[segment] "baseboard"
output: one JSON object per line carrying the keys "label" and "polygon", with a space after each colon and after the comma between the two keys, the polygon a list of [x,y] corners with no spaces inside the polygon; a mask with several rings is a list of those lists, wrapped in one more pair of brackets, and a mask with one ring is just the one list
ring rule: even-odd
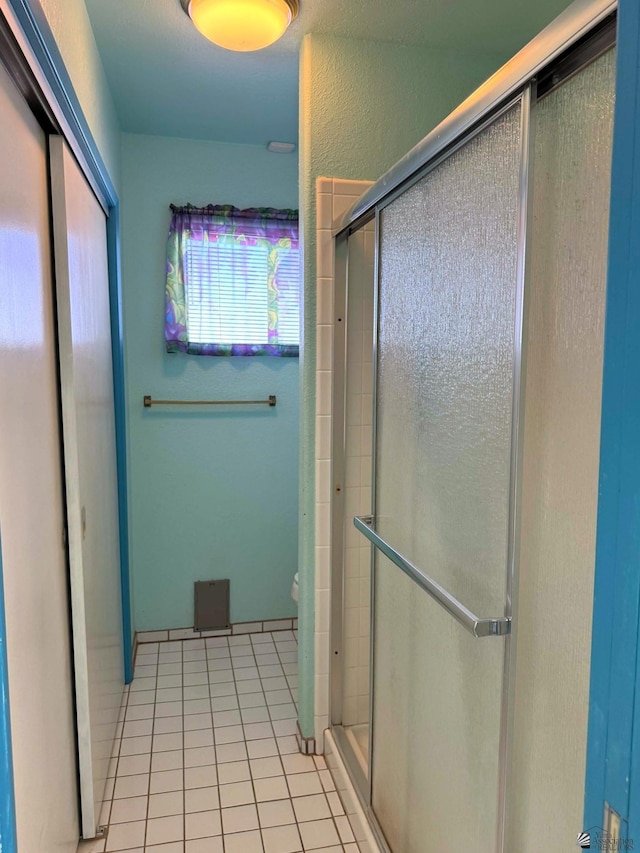
{"label": "baseboard", "polygon": [[195,631],[192,627],[162,630],[136,632],[134,642],[134,654],[138,644],[202,638],[224,636],[234,636],[246,634],[297,630],[298,624],[298,618],[284,618],[259,621],[234,623],[228,628],[210,631]]}
{"label": "baseboard", "polygon": [[299,721],[297,725],[296,738],[299,750],[302,754],[311,755],[316,754],[316,741],[315,737],[304,737],[300,728]]}

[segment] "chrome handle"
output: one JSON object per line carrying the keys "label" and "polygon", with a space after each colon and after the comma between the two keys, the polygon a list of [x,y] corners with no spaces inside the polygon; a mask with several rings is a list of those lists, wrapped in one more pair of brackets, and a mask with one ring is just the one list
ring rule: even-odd
{"label": "chrome handle", "polygon": [[354,517],[354,525],[368,540],[452,616],[468,631],[477,638],[508,635],[511,631],[511,617],[487,618],[483,619],[478,617],[451,595],[435,581],[430,578],[387,543],[373,528],[373,517]]}

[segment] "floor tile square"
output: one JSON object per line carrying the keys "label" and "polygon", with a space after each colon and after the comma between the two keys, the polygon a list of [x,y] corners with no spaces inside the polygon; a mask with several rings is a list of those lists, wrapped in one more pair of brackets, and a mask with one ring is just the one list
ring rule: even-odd
{"label": "floor tile square", "polygon": [[251,775],[248,760],[228,763],[218,764],[218,777],[220,785],[234,782],[247,781],[251,780]]}
{"label": "floor tile square", "polygon": [[214,838],[191,840],[186,842],[185,853],[224,853],[222,837],[220,836]]}
{"label": "floor tile square", "polygon": [[268,777],[260,779],[254,779],[254,789],[257,802],[267,802],[267,801],[284,799],[289,797],[289,793],[284,775],[275,777]]}
{"label": "floor tile square", "polygon": [[186,731],[184,734],[184,748],[187,749],[201,747],[212,746],[214,741],[213,738],[213,731],[209,729],[199,729],[192,731]]}
{"label": "floor tile square", "polygon": [[118,759],[117,774],[118,777],[133,775],[137,775],[149,772],[150,768],[151,755],[149,753],[142,755],[125,756]]}
{"label": "floor tile square", "polygon": [[244,781],[228,784],[221,784],[219,788],[220,803],[222,808],[225,808],[242,805],[251,804],[255,802],[255,798],[253,786],[250,781]]}
{"label": "floor tile square", "polygon": [[274,705],[269,708],[270,717],[272,721],[291,719],[297,719],[297,711],[293,703],[285,704]]}
{"label": "floor tile square", "polygon": [[244,725],[244,731],[246,740],[253,740],[269,738],[273,737],[273,731],[271,723],[252,723]]}
{"label": "floor tile square", "polygon": [[230,659],[230,649],[226,646],[212,647],[207,648],[207,657],[209,660],[218,659]]}
{"label": "floor tile square", "polygon": [[143,846],[145,839],[145,831],[146,825],[145,821],[139,821],[120,824],[115,824],[110,827],[107,839],[106,847],[106,851],[120,851]]}
{"label": "floor tile square", "polygon": [[232,658],[233,668],[236,670],[251,667],[255,668],[256,664],[255,658],[251,655],[246,657],[238,657]]}
{"label": "floor tile square", "polygon": [[181,662],[177,663],[158,663],[158,676],[165,675],[173,675],[182,674],[182,663]]}
{"label": "floor tile square", "polygon": [[179,673],[173,675],[168,675],[158,676],[157,683],[157,688],[161,689],[176,688],[182,688],[182,677]]}
{"label": "floor tile square", "polygon": [[209,670],[209,678],[210,684],[231,683],[234,681],[234,674],[232,669],[227,669],[223,670]]}
{"label": "floor tile square", "polygon": [[184,781],[185,789],[199,788],[216,786],[218,782],[217,774],[217,770],[215,766],[202,766],[204,767],[188,768],[184,770]]}
{"label": "floor tile square", "polygon": [[258,810],[260,826],[264,828],[293,824],[296,822],[291,800],[287,799],[267,802],[258,803]]}
{"label": "floor tile square", "polygon": [[185,701],[203,699],[209,700],[209,690],[208,682],[200,685],[186,686],[183,689],[183,698]]}
{"label": "floor tile square", "polygon": [[253,759],[275,756],[279,754],[278,746],[274,738],[268,738],[248,742],[247,745],[248,754],[250,759],[255,758]]}
{"label": "floor tile square", "polygon": [[114,799],[134,797],[146,795],[149,789],[149,773],[122,777],[115,779],[114,795]]}
{"label": "floor tile square", "polygon": [[205,646],[207,649],[214,648],[228,648],[228,639],[225,637],[210,637],[205,640]]}
{"label": "floor tile square", "polygon": [[208,686],[209,682],[208,673],[203,671],[204,672],[189,673],[185,673],[183,677],[183,683],[185,687],[192,686]]}
{"label": "floor tile square", "polygon": [[270,718],[268,710],[266,706],[258,707],[242,709],[241,714],[243,724],[249,724],[263,722],[269,722]]}
{"label": "floor tile square", "polygon": [[156,691],[156,702],[159,703],[181,701],[182,699],[182,685],[175,687],[161,688]]}
{"label": "floor tile square", "polygon": [[189,715],[205,713],[211,713],[211,708],[210,699],[207,692],[207,697],[205,698],[186,700],[183,703],[183,712],[185,716]]}
{"label": "floor tile square", "polygon": [[156,677],[152,676],[147,677],[134,677],[134,679],[130,686],[131,693],[143,690],[156,690]]}
{"label": "floor tile square", "polygon": [[184,834],[184,819],[182,815],[178,815],[148,819],[147,824],[146,845],[160,844],[175,841],[182,841]]}
{"label": "floor tile square", "polygon": [[318,773],[315,771],[312,772],[288,775],[287,781],[291,797],[297,797],[323,793],[323,788]]}
{"label": "floor tile square", "polygon": [[149,790],[150,794],[170,792],[175,791],[179,791],[183,789],[183,771],[179,769],[160,772],[151,773],[150,786]]}
{"label": "floor tile square", "polygon": [[178,750],[183,748],[183,737],[182,732],[174,732],[176,733],[156,734],[153,738],[153,752],[162,752]]}
{"label": "floor tile square", "polygon": [[135,737],[147,735],[151,735],[153,726],[153,721],[151,717],[147,719],[139,720],[133,720],[125,722],[123,730],[123,738]]}
{"label": "floor tile square", "polygon": [[203,659],[199,661],[188,661],[183,663],[183,670],[185,674],[190,673],[206,672],[207,668],[207,661]]}
{"label": "floor tile square", "polygon": [[181,716],[174,716],[176,717],[156,718],[153,727],[154,735],[182,732],[183,726],[183,721]]}
{"label": "floor tile square", "polygon": [[255,831],[225,835],[224,840],[226,853],[263,853],[264,848],[262,844],[260,832]]}
{"label": "floor tile square", "polygon": [[277,739],[278,748],[281,755],[290,754],[295,754],[298,750],[297,740],[295,736],[289,735],[291,736],[279,737]]}
{"label": "floor tile square", "polygon": [[283,689],[279,690],[270,690],[265,693],[265,697],[268,705],[272,705],[287,704],[291,702],[291,695],[289,689]]}
{"label": "floor tile square", "polygon": [[253,666],[240,669],[235,669],[234,672],[236,682],[252,680],[256,679],[260,676],[257,667],[253,667]]}
{"label": "floor tile square", "polygon": [[252,776],[255,779],[274,777],[282,774],[282,766],[280,757],[269,757],[265,758],[254,759],[250,760],[250,765]]}
{"label": "floor tile square", "polygon": [[325,793],[313,795],[293,798],[293,807],[295,811],[297,821],[301,823],[309,821],[321,820],[332,817]]}
{"label": "floor tile square", "polygon": [[185,768],[190,768],[215,764],[216,762],[214,746],[200,747],[185,749],[184,754],[184,764]]}
{"label": "floor tile square", "polygon": [[265,693],[280,690],[289,689],[289,685],[286,678],[281,675],[281,676],[269,678],[263,678],[261,681],[263,689]]}
{"label": "floor tile square", "polygon": [[216,750],[217,760],[219,764],[241,761],[247,759],[247,750],[244,742],[224,744],[216,746]]}
{"label": "floor tile square", "polygon": [[262,834],[265,853],[300,853],[303,849],[297,827],[293,825],[262,829]]}
{"label": "floor tile square", "polygon": [[262,685],[259,678],[254,678],[249,680],[239,681],[236,685],[236,689],[239,696],[245,694],[262,692]]}
{"label": "floor tile square", "polygon": [[240,711],[234,709],[225,711],[214,712],[213,717],[213,723],[215,728],[219,728],[227,726],[237,725],[241,723]]}
{"label": "floor tile square", "polygon": [[183,767],[183,749],[154,753],[152,757],[151,768],[152,773],[179,769]]}
{"label": "floor tile square", "polygon": [[241,832],[258,828],[258,819],[256,806],[253,804],[222,809],[222,821],[225,835],[228,833]]}
{"label": "floor tile square", "polygon": [[226,682],[222,683],[218,683],[210,684],[209,689],[210,696],[213,698],[222,697],[227,697],[229,696],[236,697],[236,687],[235,682]]}
{"label": "floor tile square", "polygon": [[237,710],[238,708],[238,698],[234,695],[229,695],[216,698],[211,698],[211,705],[213,713],[226,711]]}
{"label": "floor tile square", "polygon": [[341,843],[333,820],[328,819],[324,820],[306,822],[299,825],[299,829],[305,850],[311,850]]}
{"label": "floor tile square", "polygon": [[182,701],[167,701],[156,704],[154,714],[155,718],[178,717],[182,717]]}
{"label": "floor tile square", "polygon": [[231,658],[213,658],[208,661],[208,668],[209,672],[213,672],[228,671],[232,670]]}
{"label": "floor tile square", "polygon": [[214,737],[216,745],[223,744],[234,743],[244,741],[244,731],[241,725],[235,726],[227,726],[220,728],[214,729]]}
{"label": "floor tile square", "polygon": [[308,772],[313,772],[316,768],[312,756],[299,754],[288,755],[282,756],[281,760],[286,774],[290,774]]}
{"label": "floor tile square", "polygon": [[208,838],[221,835],[222,833],[220,814],[219,810],[206,811],[191,813],[187,814],[185,818],[185,832],[187,840],[199,838]]}
{"label": "floor tile square", "polygon": [[119,799],[114,801],[112,806],[109,820],[110,824],[114,824],[135,821],[145,820],[147,816],[147,796],[139,796],[141,797]]}
{"label": "floor tile square", "polygon": [[177,791],[153,794],[149,796],[148,811],[148,818],[155,818],[182,814],[184,805],[184,795],[182,790]]}
{"label": "floor tile square", "polygon": [[193,714],[189,715],[184,718],[184,732],[201,729],[210,729],[212,726],[212,718],[210,713],[206,714]]}
{"label": "floor tile square", "polygon": [[297,719],[289,719],[285,720],[276,720],[272,721],[272,725],[275,735],[278,737],[282,736],[295,735],[297,731]]}
{"label": "floor tile square", "polygon": [[130,694],[128,702],[128,709],[134,706],[143,705],[154,704],[156,692],[155,690],[147,690],[133,693]]}
{"label": "floor tile square", "polygon": [[218,787],[212,786],[213,787],[198,788],[185,791],[185,813],[191,813],[205,811],[217,810],[220,808],[219,791]]}
{"label": "floor tile square", "polygon": [[261,690],[260,692],[241,694],[238,698],[240,709],[249,709],[259,707],[265,707],[266,703],[264,694]]}

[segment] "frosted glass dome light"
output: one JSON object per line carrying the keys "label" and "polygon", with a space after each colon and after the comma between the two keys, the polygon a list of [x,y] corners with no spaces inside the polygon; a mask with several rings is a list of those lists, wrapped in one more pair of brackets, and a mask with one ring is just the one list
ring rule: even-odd
{"label": "frosted glass dome light", "polygon": [[226,49],[245,52],[259,50],[272,44],[283,35],[299,11],[299,0],[181,0],[182,5],[196,27],[207,39]]}

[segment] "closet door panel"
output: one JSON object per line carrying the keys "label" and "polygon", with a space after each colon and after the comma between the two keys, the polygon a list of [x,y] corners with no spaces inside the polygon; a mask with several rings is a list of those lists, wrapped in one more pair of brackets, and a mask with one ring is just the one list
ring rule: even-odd
{"label": "closet door panel", "polygon": [[51,160],[60,356],[71,577],[73,628],[83,837],[93,837],[97,825],[123,690],[123,653],[115,428],[106,232],[106,220],[104,212],[69,151],[59,137],[51,139]]}
{"label": "closet door panel", "polygon": [[19,853],[75,853],[78,835],[77,793],[67,565],[63,536],[64,514],[52,283],[46,139],[28,107],[0,63],[0,315],[0,524],[5,601],[11,728]]}

